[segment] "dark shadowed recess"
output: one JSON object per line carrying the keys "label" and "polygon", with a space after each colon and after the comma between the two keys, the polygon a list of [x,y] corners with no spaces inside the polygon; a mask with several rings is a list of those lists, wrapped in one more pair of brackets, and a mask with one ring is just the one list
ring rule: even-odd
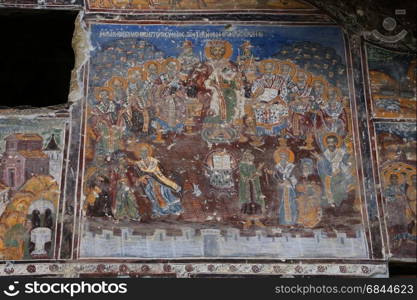
{"label": "dark shadowed recess", "polygon": [[30,10],[0,9],[0,89],[1,93],[0,102],[0,107],[43,107],[67,103],[71,71],[74,64],[74,53],[72,49],[71,42],[74,29],[74,21],[78,12],[72,11],[44,10]]}
{"label": "dark shadowed recess", "polygon": [[392,263],[389,263],[389,269],[390,277],[395,278],[416,278],[417,276],[417,264],[415,263],[394,262],[390,262]]}

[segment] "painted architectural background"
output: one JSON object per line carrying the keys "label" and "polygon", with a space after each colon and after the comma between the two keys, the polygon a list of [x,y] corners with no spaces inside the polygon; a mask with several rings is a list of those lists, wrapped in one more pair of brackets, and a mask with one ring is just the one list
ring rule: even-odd
{"label": "painted architectural background", "polygon": [[[0,7],[82,10],[76,22],[73,43],[76,59],[67,107],[30,110],[0,110],[0,275],[64,275],[68,276],[118,274],[172,274],[185,277],[195,274],[332,275],[386,277],[388,261],[416,262],[416,133],[415,42],[408,29],[387,18],[379,21],[384,29],[364,20],[358,10],[346,17],[349,6],[334,7],[329,1],[143,1],[139,0],[77,1],[0,1]],[[103,16],[117,16],[117,21],[103,20]],[[224,263],[221,258],[233,259],[234,263]],[[280,259],[293,259],[288,264]]]}
{"label": "painted architectural background", "polygon": [[27,119],[14,117],[0,119],[0,189],[1,196],[0,215],[0,257],[5,260],[36,259],[53,258],[53,253],[59,201],[62,171],[65,127],[68,121],[56,119]]}

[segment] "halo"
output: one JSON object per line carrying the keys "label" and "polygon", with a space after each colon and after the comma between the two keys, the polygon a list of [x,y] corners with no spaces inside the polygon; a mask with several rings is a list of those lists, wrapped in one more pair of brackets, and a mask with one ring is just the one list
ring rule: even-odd
{"label": "halo", "polygon": [[15,211],[22,212],[23,212],[27,211],[29,207],[29,203],[30,203],[33,197],[32,197],[28,195],[24,195],[22,196],[17,198],[13,200],[13,205],[15,209]]}
{"label": "halo", "polygon": [[328,89],[328,91],[334,90],[338,98],[341,98],[342,96],[342,92],[340,88],[332,86],[329,86]]}
{"label": "halo", "polygon": [[294,78],[295,75],[297,70],[297,66],[293,63],[289,61],[282,61],[281,60],[279,69],[280,71],[282,70],[281,65],[286,65],[290,66],[291,71],[290,69],[289,77],[290,79]]}
{"label": "halo", "polygon": [[273,153],[274,160],[277,164],[279,163],[281,159],[280,157],[280,153],[284,152],[288,154],[288,161],[291,163],[293,163],[295,159],[295,155],[294,155],[293,151],[289,150],[291,149],[287,147],[280,148],[280,147]]}
{"label": "halo", "polygon": [[416,72],[415,72],[417,64],[417,60],[415,59],[413,59],[410,63],[408,68],[407,75],[408,78],[410,82],[416,82]]}
{"label": "halo", "polygon": [[298,73],[303,73],[307,75],[307,80],[306,84],[307,86],[311,86],[313,78],[312,74],[309,72],[303,69],[299,68],[297,68],[296,73],[293,79],[294,82],[298,82],[298,76],[297,78]]}
{"label": "halo", "polygon": [[247,40],[243,42],[240,46],[241,49],[248,48],[253,48],[253,44],[252,46],[249,40],[248,42]]}
{"label": "halo", "polygon": [[213,57],[210,51],[210,48],[214,46],[224,46],[225,48],[225,53],[223,57],[223,59],[229,59],[231,56],[233,52],[233,50],[232,46],[228,41],[222,40],[215,40],[211,41],[208,41],[205,46],[205,49],[204,49],[206,57],[209,59],[213,59]]}
{"label": "halo", "polygon": [[129,69],[128,70],[128,81],[131,81],[130,78],[133,73],[139,71],[141,75],[141,79],[143,80],[144,79],[144,75],[143,68],[141,67],[133,67]]}
{"label": "halo", "polygon": [[130,1],[128,0],[111,0],[111,3],[118,8],[127,8],[129,4]]}
{"label": "halo", "polygon": [[388,169],[384,174],[384,178],[385,184],[389,184],[390,183],[390,179],[391,175],[396,175],[398,176],[398,180],[399,184],[403,184],[405,182],[405,178],[403,174],[400,171]]}
{"label": "halo", "polygon": [[333,136],[337,138],[337,143],[336,147],[339,148],[341,147],[342,143],[342,139],[338,134],[334,132],[330,132],[330,133],[325,134],[322,138],[323,145],[327,148],[328,146],[327,139],[329,136]]}
{"label": "halo", "polygon": [[322,83],[324,87],[324,97],[326,101],[328,97],[328,95],[329,83],[321,76],[314,76],[312,80],[312,85],[314,88],[314,82],[318,81]]}
{"label": "halo", "polygon": [[96,87],[94,93],[96,99],[100,102],[102,101],[100,94],[103,91],[107,91],[109,94],[109,99],[112,100],[114,99],[114,92],[112,88],[110,87]]}
{"label": "halo", "polygon": [[84,178],[84,182],[86,182],[92,178],[96,173],[98,169],[96,168],[98,167],[89,167],[89,168],[85,170]]}
{"label": "halo", "polygon": [[152,156],[153,154],[153,150],[152,146],[146,143],[140,143],[134,146],[135,150],[134,148],[135,155],[136,154],[141,152],[143,148],[146,148],[148,152],[148,156]]}
{"label": "halo", "polygon": [[192,48],[193,46],[192,41],[188,40],[185,40],[182,45],[182,48]]}
{"label": "halo", "polygon": [[175,58],[171,57],[170,57],[166,59],[165,59],[163,63],[162,62],[163,71],[165,72],[167,69],[167,65],[171,62],[175,62],[176,64],[176,69],[178,72],[181,68],[181,64],[179,60]]}
{"label": "halo", "polygon": [[18,224],[23,224],[24,220],[26,219],[26,217],[25,213],[18,211],[6,211],[4,215],[3,223],[7,226],[8,222],[9,222],[15,218],[17,222],[13,222],[12,226]]}
{"label": "halo", "polygon": [[266,74],[265,73],[265,66],[267,63],[271,63],[274,64],[274,69],[273,74],[277,74],[279,71],[279,66],[280,68],[278,61],[273,59],[266,59],[261,61],[258,67],[260,73]]}
{"label": "halo", "polygon": [[249,150],[245,150],[247,151],[244,151],[242,155],[242,159],[249,157],[252,157],[254,159],[255,157],[253,153]]}
{"label": "halo", "polygon": [[413,176],[417,175],[417,174],[416,170],[414,170],[412,171],[407,174],[407,179],[406,177],[407,183],[408,185],[412,186],[415,184],[412,181],[412,176]]}
{"label": "halo", "polygon": [[124,89],[126,89],[128,87],[128,83],[126,79],[120,76],[113,76],[107,83],[106,85],[109,87],[114,88],[114,84],[116,81],[120,81],[121,82]]}
{"label": "halo", "polygon": [[147,79],[149,72],[149,66],[152,65],[156,65],[157,67],[157,73],[159,74],[161,71],[161,66],[158,61],[153,60],[149,60],[151,61],[147,61],[144,65],[144,71],[145,69],[144,73],[145,79]]}

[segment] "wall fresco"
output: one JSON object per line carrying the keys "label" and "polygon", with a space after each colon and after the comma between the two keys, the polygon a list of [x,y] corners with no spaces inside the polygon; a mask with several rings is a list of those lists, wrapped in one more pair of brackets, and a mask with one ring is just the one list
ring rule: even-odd
{"label": "wall fresco", "polygon": [[323,26],[189,25],[129,25],[90,23],[92,50],[90,54],[86,110],[87,114],[82,212],[81,257],[147,257],[151,258],[212,257],[227,257],[368,258],[368,247],[361,213],[362,203],[357,177],[354,139],[343,36],[340,28]]}
{"label": "wall fresco", "polygon": [[[404,14],[379,20],[382,15],[393,13],[383,6],[375,12],[373,2],[356,4],[333,1],[222,1],[214,0],[193,1],[91,0],[76,0],[0,0],[0,7],[57,9],[62,8],[83,10],[76,21],[73,44],[76,61],[71,82],[70,102],[71,120],[54,116],[30,119],[26,110],[14,118],[0,110],[0,276],[45,275],[70,277],[89,276],[169,276],[186,277],[203,275],[354,276],[373,277],[388,276],[388,261],[416,261],[416,126],[410,121],[416,117],[415,56],[406,53],[416,47]],[[362,53],[363,39],[384,49],[367,44]],[[64,148],[64,131],[71,133]],[[345,51],[345,37],[349,44],[349,51]],[[140,20],[153,19],[143,26]],[[254,21],[265,17],[271,22]],[[67,165],[62,169],[63,155]]]}
{"label": "wall fresco", "polygon": [[210,0],[87,0],[87,8],[93,10],[116,11],[130,11],[135,10],[139,12],[145,10],[170,10],[174,11],[193,10],[214,10],[218,11],[225,10],[237,10],[252,9],[266,10],[289,9],[314,9],[311,5],[305,2],[296,0],[283,1],[279,0],[260,1],[256,0],[234,0],[230,1]]}
{"label": "wall fresco", "polygon": [[388,234],[389,242],[389,250],[394,257],[407,258],[416,258],[417,234],[416,209],[416,188],[417,184],[416,165],[417,132],[415,123],[390,123],[376,123],[375,128],[377,136],[378,156],[378,162],[384,211]]}
{"label": "wall fresco", "polygon": [[372,107],[372,116],[380,118],[410,118],[415,119],[417,111],[416,88],[416,56],[385,50],[381,48],[367,45],[367,51],[369,71]]}
{"label": "wall fresco", "polygon": [[6,118],[0,120],[0,256],[0,260],[44,259],[53,257],[53,253],[61,180],[66,119],[42,119]]}

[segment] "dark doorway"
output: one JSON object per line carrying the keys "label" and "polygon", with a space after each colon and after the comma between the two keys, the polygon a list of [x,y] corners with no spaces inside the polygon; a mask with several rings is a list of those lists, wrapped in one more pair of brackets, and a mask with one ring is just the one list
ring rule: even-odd
{"label": "dark doorway", "polygon": [[9,181],[9,185],[10,187],[14,187],[15,185],[15,170],[13,169],[9,169],[9,173],[8,175]]}

